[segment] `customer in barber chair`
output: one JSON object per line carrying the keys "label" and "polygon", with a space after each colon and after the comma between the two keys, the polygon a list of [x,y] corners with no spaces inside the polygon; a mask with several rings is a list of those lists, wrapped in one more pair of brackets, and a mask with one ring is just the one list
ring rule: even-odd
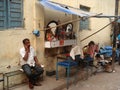
{"label": "customer in barber chair", "polygon": [[96,45],[94,41],[90,41],[88,44],[87,50],[87,54],[89,54],[91,58],[93,58],[94,60],[95,54],[96,53],[98,53],[99,49],[98,51],[98,47],[97,43]]}
{"label": "customer in barber chair", "polygon": [[90,41],[86,47],[85,45],[83,52],[84,50],[84,54],[85,58],[84,59],[90,60],[88,61],[94,60],[95,54],[96,53],[98,53],[99,49],[98,51],[98,47],[97,43],[96,45],[94,41]]}

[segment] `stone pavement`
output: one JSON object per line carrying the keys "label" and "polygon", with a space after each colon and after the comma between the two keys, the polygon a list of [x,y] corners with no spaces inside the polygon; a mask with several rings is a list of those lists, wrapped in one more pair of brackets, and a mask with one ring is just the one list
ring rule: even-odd
{"label": "stone pavement", "polygon": [[[35,85],[34,90],[61,90],[66,87],[66,82],[65,77],[63,78],[58,79],[60,80],[56,80],[55,76],[50,77],[46,76],[48,77],[45,77],[44,81],[41,82],[42,86],[36,86]],[[10,90],[30,90],[27,84],[25,83],[26,84],[17,85],[13,87],[10,88]],[[72,78],[71,81],[73,81]],[[70,84],[71,84],[71,83],[70,82]]]}
{"label": "stone pavement", "polygon": [[[64,75],[60,76],[62,75],[59,76],[59,80],[56,80],[56,76],[55,75],[53,76],[45,76],[43,81],[41,81],[42,86],[36,86],[35,85],[34,90],[61,90],[65,88],[66,88],[66,80],[65,73]],[[83,79],[85,75],[82,74],[85,74],[85,71],[79,71],[77,75],[77,80],[75,79],[74,75],[74,73],[71,73],[70,84],[69,85],[73,84],[74,83],[75,85],[75,80],[76,80],[76,82],[81,79]],[[10,88],[10,90],[30,90],[27,83],[22,84],[18,85],[17,85]]]}
{"label": "stone pavement", "polygon": [[[91,77],[87,80],[83,81],[79,81],[76,85],[71,85],[69,89],[70,90],[120,90],[120,67],[117,63],[115,66],[115,72],[110,73],[102,72],[98,73],[95,75]],[[61,90],[68,90],[65,88],[63,89]]]}
{"label": "stone pavement", "polygon": [[[35,85],[34,90],[54,90],[64,84],[64,80],[62,79],[56,81],[55,76],[51,76],[53,77],[45,77],[43,82],[42,80],[41,82],[42,86],[36,86]],[[11,88],[9,89],[12,90],[30,90],[28,86],[29,85],[25,83],[25,84],[18,85]]]}
{"label": "stone pavement", "polygon": [[[74,78],[75,77],[71,76],[70,83],[71,84],[69,88],[69,90],[120,90],[120,68],[119,70],[120,66],[117,63],[115,66],[115,70],[116,72],[109,73],[103,72],[98,73],[95,75],[90,76],[90,73],[89,76],[88,80],[86,80],[86,71],[79,71],[79,73],[77,75],[77,81],[79,82],[75,83],[72,82],[74,82]],[[56,80],[55,75],[53,76],[47,76],[43,79],[45,80],[41,82],[42,86],[36,86],[35,85],[34,90],[67,90],[66,87],[66,77],[64,76],[60,76],[59,80]],[[10,90],[30,90],[27,84],[20,84],[22,85],[17,85],[13,87],[10,88]]]}

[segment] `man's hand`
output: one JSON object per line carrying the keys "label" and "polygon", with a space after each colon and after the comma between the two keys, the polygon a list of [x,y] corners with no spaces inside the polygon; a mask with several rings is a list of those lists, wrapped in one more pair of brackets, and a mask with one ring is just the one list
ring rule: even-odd
{"label": "man's hand", "polygon": [[84,59],[84,56],[80,56],[81,59]]}
{"label": "man's hand", "polygon": [[25,49],[26,53],[29,53],[30,51],[30,46],[26,45],[25,44]]}
{"label": "man's hand", "polygon": [[34,58],[35,62],[38,66],[42,66],[41,65],[39,62],[37,57],[36,56]]}
{"label": "man's hand", "polygon": [[24,57],[23,58],[26,62],[28,60],[28,56],[30,51],[30,45],[24,45],[25,49],[26,52]]}

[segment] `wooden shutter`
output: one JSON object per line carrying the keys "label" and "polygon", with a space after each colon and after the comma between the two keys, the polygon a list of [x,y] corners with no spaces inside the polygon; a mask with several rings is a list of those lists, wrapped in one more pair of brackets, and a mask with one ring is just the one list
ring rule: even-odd
{"label": "wooden shutter", "polygon": [[23,25],[23,10],[22,12],[23,6],[23,0],[8,0],[8,28],[18,27],[22,27]]}
{"label": "wooden shutter", "polygon": [[6,27],[6,0],[0,0],[0,29],[2,29]]}
{"label": "wooden shutter", "polygon": [[[80,20],[80,30],[84,30],[82,29],[87,30],[89,29],[89,23],[90,25],[89,19],[84,19],[86,20]],[[80,5],[80,8],[81,10],[89,12],[90,11],[90,7],[84,6],[85,5]]]}

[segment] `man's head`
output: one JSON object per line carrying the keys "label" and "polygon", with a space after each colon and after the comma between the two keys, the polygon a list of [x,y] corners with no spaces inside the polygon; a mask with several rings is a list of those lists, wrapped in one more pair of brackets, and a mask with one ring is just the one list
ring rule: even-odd
{"label": "man's head", "polygon": [[94,41],[90,41],[88,44],[88,46],[95,45]]}
{"label": "man's head", "polygon": [[23,45],[26,46],[30,47],[30,40],[27,38],[26,37],[23,41]]}

